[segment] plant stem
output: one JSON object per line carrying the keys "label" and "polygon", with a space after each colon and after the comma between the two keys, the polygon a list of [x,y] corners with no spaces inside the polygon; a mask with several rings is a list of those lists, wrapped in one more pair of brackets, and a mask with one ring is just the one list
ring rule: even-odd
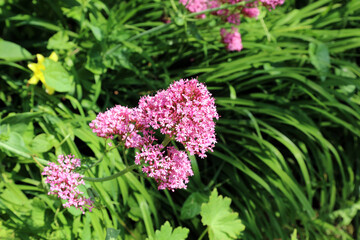
{"label": "plant stem", "polygon": [[127,155],[127,150],[123,144],[123,150],[122,148],[123,152],[123,157],[125,165],[128,166]]}
{"label": "plant stem", "polygon": [[88,167],[88,171],[90,169],[102,161],[106,154],[106,152],[105,152],[98,161],[95,162]]}
{"label": "plant stem", "polygon": [[201,240],[205,235],[208,231],[208,228],[206,228],[202,233],[198,239],[199,240]]}
{"label": "plant stem", "polygon": [[[129,42],[130,42],[139,38],[145,35],[147,35],[157,31],[160,30],[167,28],[170,25],[168,24],[163,24],[147,30],[132,37],[126,40]],[[112,53],[118,49],[119,47],[123,46],[123,43],[119,43],[121,44],[118,44],[113,47],[105,52],[104,56],[106,56]]]}
{"label": "plant stem", "polygon": [[93,182],[99,182],[108,181],[114,179],[127,173],[131,171],[137,167],[139,166],[135,164],[134,164],[117,173],[106,177],[100,178],[84,177],[83,176],[83,180]]}
{"label": "plant stem", "polygon": [[[104,154],[102,155],[100,159],[95,162],[88,167],[88,170],[93,167],[100,163],[104,158],[107,153],[120,146],[120,144],[117,145],[110,148],[109,149],[105,149]],[[106,140],[105,142],[105,148],[106,148]]]}
{"label": "plant stem", "polygon": [[43,169],[44,167],[32,154],[31,156],[36,163],[38,164],[40,169]]}
{"label": "plant stem", "polygon": [[168,134],[166,134],[164,139],[162,143],[160,144],[163,145],[164,148],[167,146],[172,139]]}
{"label": "plant stem", "polygon": [[128,41],[132,41],[141,37],[145,35],[147,35],[162,29],[165,28],[169,27],[170,24],[162,24],[164,25],[160,25],[145,31],[132,37],[127,40]]}

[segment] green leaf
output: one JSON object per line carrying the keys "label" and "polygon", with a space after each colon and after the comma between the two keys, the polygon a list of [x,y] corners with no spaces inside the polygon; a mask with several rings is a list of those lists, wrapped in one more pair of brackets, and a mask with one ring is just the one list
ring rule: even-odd
{"label": "green leaf", "polygon": [[8,61],[17,61],[29,59],[32,59],[32,56],[30,52],[29,52],[24,48],[23,48],[17,44],[16,44],[12,42],[6,41],[2,39],[0,39],[0,59],[4,59]]}
{"label": "green leaf", "polygon": [[95,44],[88,52],[87,57],[87,61],[85,67],[94,74],[101,74],[105,73],[107,69],[106,68],[103,62],[102,51],[102,49],[100,45],[99,44]]}
{"label": "green leaf", "polygon": [[[68,212],[74,216],[78,216],[82,215],[82,211],[79,209],[77,209],[73,206],[69,207],[71,208],[66,208]],[[61,199],[62,204],[64,204],[68,201],[67,200],[63,200]]]}
{"label": "green leaf", "polygon": [[[31,153],[26,147],[24,141],[22,137],[19,133],[15,132],[10,132],[10,133],[6,142],[1,142],[0,140],[0,149],[2,148],[3,150],[12,152],[25,157],[27,154],[31,154]],[[11,154],[9,153],[8,153],[9,155]]]}
{"label": "green leaf", "polygon": [[31,224],[35,227],[41,227],[45,225],[45,211],[46,207],[44,202],[40,199],[36,197],[32,200],[32,206],[33,208],[31,210]]}
{"label": "green leaf", "polygon": [[326,75],[328,74],[330,65],[330,59],[329,50],[326,44],[322,43],[310,43],[309,46],[309,50],[310,60],[311,62],[318,71],[320,75],[320,79],[323,81],[327,80],[326,79]]}
{"label": "green leaf", "polygon": [[6,117],[0,121],[1,124],[10,124],[12,127],[14,124],[21,123],[27,123],[31,121],[35,118],[40,116],[44,113],[40,112],[26,112],[22,113],[9,113],[7,117]]}
{"label": "green leaf", "polygon": [[122,46],[120,48],[118,45],[114,46],[113,46],[109,49],[108,49],[104,55],[104,60],[103,58],[104,64],[105,66],[112,69],[117,69],[115,68],[122,67],[137,72],[137,70],[130,60],[129,58],[130,54],[130,53],[127,48]]}
{"label": "green leaf", "polygon": [[60,92],[67,92],[71,90],[72,88],[72,82],[73,84],[72,78],[69,74],[61,64],[61,63],[53,61],[50,59],[45,59],[44,63],[45,69],[44,71],[43,71],[46,83],[57,91]]}
{"label": "green leaf", "polygon": [[201,209],[202,223],[208,226],[209,240],[216,240],[239,239],[239,235],[245,228],[241,221],[238,217],[238,213],[233,212],[230,207],[231,199],[226,197],[218,196],[218,193],[216,189],[214,189],[210,196],[209,202],[202,205]]}
{"label": "green leaf", "polygon": [[70,41],[69,43],[69,38],[67,32],[63,31],[60,31],[55,34],[49,39],[47,47],[48,49],[67,50],[75,47],[76,45],[72,42]]}
{"label": "green leaf", "polygon": [[96,40],[101,41],[102,41],[103,37],[103,36],[102,32],[100,28],[91,24],[92,23],[87,22],[87,26],[89,27],[93,34],[96,39]]}
{"label": "green leaf", "polygon": [[294,229],[293,233],[291,235],[291,240],[297,240],[297,229]]}
{"label": "green leaf", "polygon": [[41,153],[49,151],[53,146],[54,139],[55,139],[53,135],[49,135],[44,133],[37,135],[32,141],[30,145],[31,149],[35,151],[36,152]]}
{"label": "green leaf", "polygon": [[106,235],[106,240],[117,240],[118,237],[120,233],[120,230],[115,229],[111,228],[107,228]]}
{"label": "green leaf", "polygon": [[155,235],[155,237],[150,237],[146,239],[148,240],[183,240],[187,238],[189,231],[187,228],[177,227],[173,232],[173,229],[168,221],[166,221],[161,227],[160,231],[158,230],[156,230]]}
{"label": "green leaf", "polygon": [[181,209],[181,213],[180,218],[183,219],[191,219],[193,218],[201,212],[201,206],[203,203],[207,201],[207,199],[204,195],[197,192],[193,193],[186,199]]}

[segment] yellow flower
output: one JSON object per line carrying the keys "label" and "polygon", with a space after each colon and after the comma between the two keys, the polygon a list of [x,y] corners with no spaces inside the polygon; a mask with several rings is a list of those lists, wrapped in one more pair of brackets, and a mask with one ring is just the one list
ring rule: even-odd
{"label": "yellow flower", "polygon": [[[51,87],[47,85],[45,80],[43,72],[45,69],[45,67],[43,63],[45,59],[43,55],[39,54],[37,54],[37,63],[32,63],[28,64],[28,68],[34,72],[33,76],[28,80],[28,84],[32,84],[36,85],[39,81],[40,80],[44,85],[46,89],[46,92],[51,95],[53,94],[55,90]],[[58,61],[58,57],[56,53],[54,52],[52,52],[50,56],[48,58],[56,62]]]}

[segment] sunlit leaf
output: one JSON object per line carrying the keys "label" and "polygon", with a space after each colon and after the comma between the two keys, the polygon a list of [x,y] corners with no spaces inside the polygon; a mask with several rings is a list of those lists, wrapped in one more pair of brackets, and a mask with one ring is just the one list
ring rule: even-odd
{"label": "sunlit leaf", "polygon": [[202,223],[208,227],[208,232],[210,240],[224,240],[239,239],[240,234],[245,228],[241,221],[238,217],[238,213],[233,212],[230,207],[231,199],[223,196],[218,196],[218,192],[215,188],[212,192],[208,203],[204,203],[201,208]]}
{"label": "sunlit leaf", "polygon": [[0,59],[3,59],[9,61],[18,61],[22,60],[31,59],[32,57],[31,53],[29,52],[24,48],[12,42],[6,41],[0,38]]}
{"label": "sunlit leaf", "polygon": [[156,230],[155,235],[154,237],[150,237],[146,239],[149,240],[183,240],[187,238],[189,231],[187,228],[178,227],[174,229],[171,227],[169,222],[167,221],[161,226],[160,230]]}

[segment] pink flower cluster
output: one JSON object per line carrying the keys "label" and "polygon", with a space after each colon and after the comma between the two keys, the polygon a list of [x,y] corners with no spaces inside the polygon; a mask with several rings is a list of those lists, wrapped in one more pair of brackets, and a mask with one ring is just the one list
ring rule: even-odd
{"label": "pink flower cluster", "polygon": [[[208,7],[207,0],[179,0],[179,2],[186,6],[187,9],[191,12],[198,12],[203,11],[207,9],[208,9]],[[206,17],[205,14],[200,14],[202,15],[198,15],[198,18],[204,18]]]}
{"label": "pink flower cluster", "polygon": [[285,0],[260,0],[261,3],[266,7],[270,9],[276,9],[274,8],[278,5],[280,5],[284,4]]}
{"label": "pink flower cluster", "polygon": [[241,38],[240,33],[239,33],[237,28],[233,27],[232,26],[231,32],[227,32],[227,30],[223,28],[221,29],[220,34],[221,34],[223,43],[224,43],[229,51],[241,51],[241,50],[243,47],[241,40]]}
{"label": "pink flower cluster", "polygon": [[137,154],[134,161],[138,164],[145,163],[145,165],[142,170],[146,173],[148,177],[153,177],[158,184],[158,189],[168,189],[174,191],[174,189],[179,189],[183,188],[186,189],[186,184],[189,182],[188,177],[193,175],[193,172],[191,168],[191,164],[186,153],[184,151],[180,151],[176,149],[172,146],[167,147],[165,152],[162,145],[157,144],[155,145],[147,145],[143,146],[141,153]]}
{"label": "pink flower cluster", "polygon": [[109,138],[114,138],[116,135],[118,140],[124,143],[125,147],[130,148],[136,148],[140,150],[136,155],[135,163],[139,165],[143,165],[143,172],[157,181],[159,189],[165,189],[186,188],[187,178],[193,174],[191,168],[190,162],[185,151],[177,150],[173,147],[159,145],[154,135],[156,130],[167,137],[183,145],[186,150],[192,155],[196,154],[202,158],[206,157],[206,152],[213,149],[216,142],[215,131],[215,124],[214,120],[219,118],[216,110],[214,98],[211,95],[204,84],[199,83],[197,79],[186,80],[182,79],[170,85],[168,89],[159,91],[153,96],[144,96],[139,101],[138,107],[131,109],[121,106],[116,106],[99,115],[89,124],[98,137]]}
{"label": "pink flower cluster", "polygon": [[76,159],[74,155],[63,156],[65,155],[58,155],[58,164],[53,163],[51,162],[48,167],[45,167],[41,175],[47,175],[45,182],[50,184],[50,190],[48,195],[52,194],[57,196],[62,199],[67,200],[67,202],[62,205],[66,208],[74,207],[81,210],[85,214],[84,207],[88,208],[90,212],[93,207],[93,202],[89,198],[85,198],[82,194],[85,194],[78,190],[77,186],[81,185],[85,185],[82,175],[73,171],[77,168],[80,167],[81,163],[80,159]]}
{"label": "pink flower cluster", "polygon": [[[238,6],[231,9],[221,9],[210,13],[219,17],[224,21],[228,22],[235,25],[239,25],[241,21],[241,15],[245,17],[253,18],[257,18],[260,13],[258,6],[260,5],[264,6],[270,10],[275,8],[278,5],[282,5],[286,0],[256,0],[252,1],[246,0],[179,0],[179,2],[185,6],[190,12],[198,12],[203,11],[207,9],[219,8],[224,4],[236,4],[240,2],[246,1],[250,2],[243,6]],[[227,49],[230,51],[240,51],[242,48],[241,40],[241,36],[233,26],[231,31],[225,33],[226,29],[221,29],[221,33],[222,40],[225,44]],[[201,18],[205,18],[206,15],[202,14],[197,17]],[[236,47],[234,47],[234,44],[229,44],[229,42],[234,43]]]}
{"label": "pink flower cluster", "polygon": [[219,117],[216,111],[215,102],[211,95],[204,84],[199,83],[197,79],[185,80],[182,79],[171,84],[167,90],[160,91],[154,96],[146,96],[140,99],[139,106],[142,112],[144,118],[153,129],[160,129],[161,134],[166,134],[173,138],[178,142],[182,143],[185,147],[192,155],[196,154],[203,158],[208,150],[212,150],[216,142],[215,133],[215,127],[214,118],[218,119]]}
{"label": "pink flower cluster", "polygon": [[[89,125],[97,135],[100,137],[113,139],[115,135],[118,136],[119,140],[124,142],[126,148],[141,148],[141,146],[150,141],[154,141],[155,140],[152,135],[153,133],[146,128],[149,125],[143,121],[140,110],[136,108],[132,109],[118,105],[103,113],[99,113],[95,120],[92,121]],[[142,132],[143,136],[140,135]]]}

